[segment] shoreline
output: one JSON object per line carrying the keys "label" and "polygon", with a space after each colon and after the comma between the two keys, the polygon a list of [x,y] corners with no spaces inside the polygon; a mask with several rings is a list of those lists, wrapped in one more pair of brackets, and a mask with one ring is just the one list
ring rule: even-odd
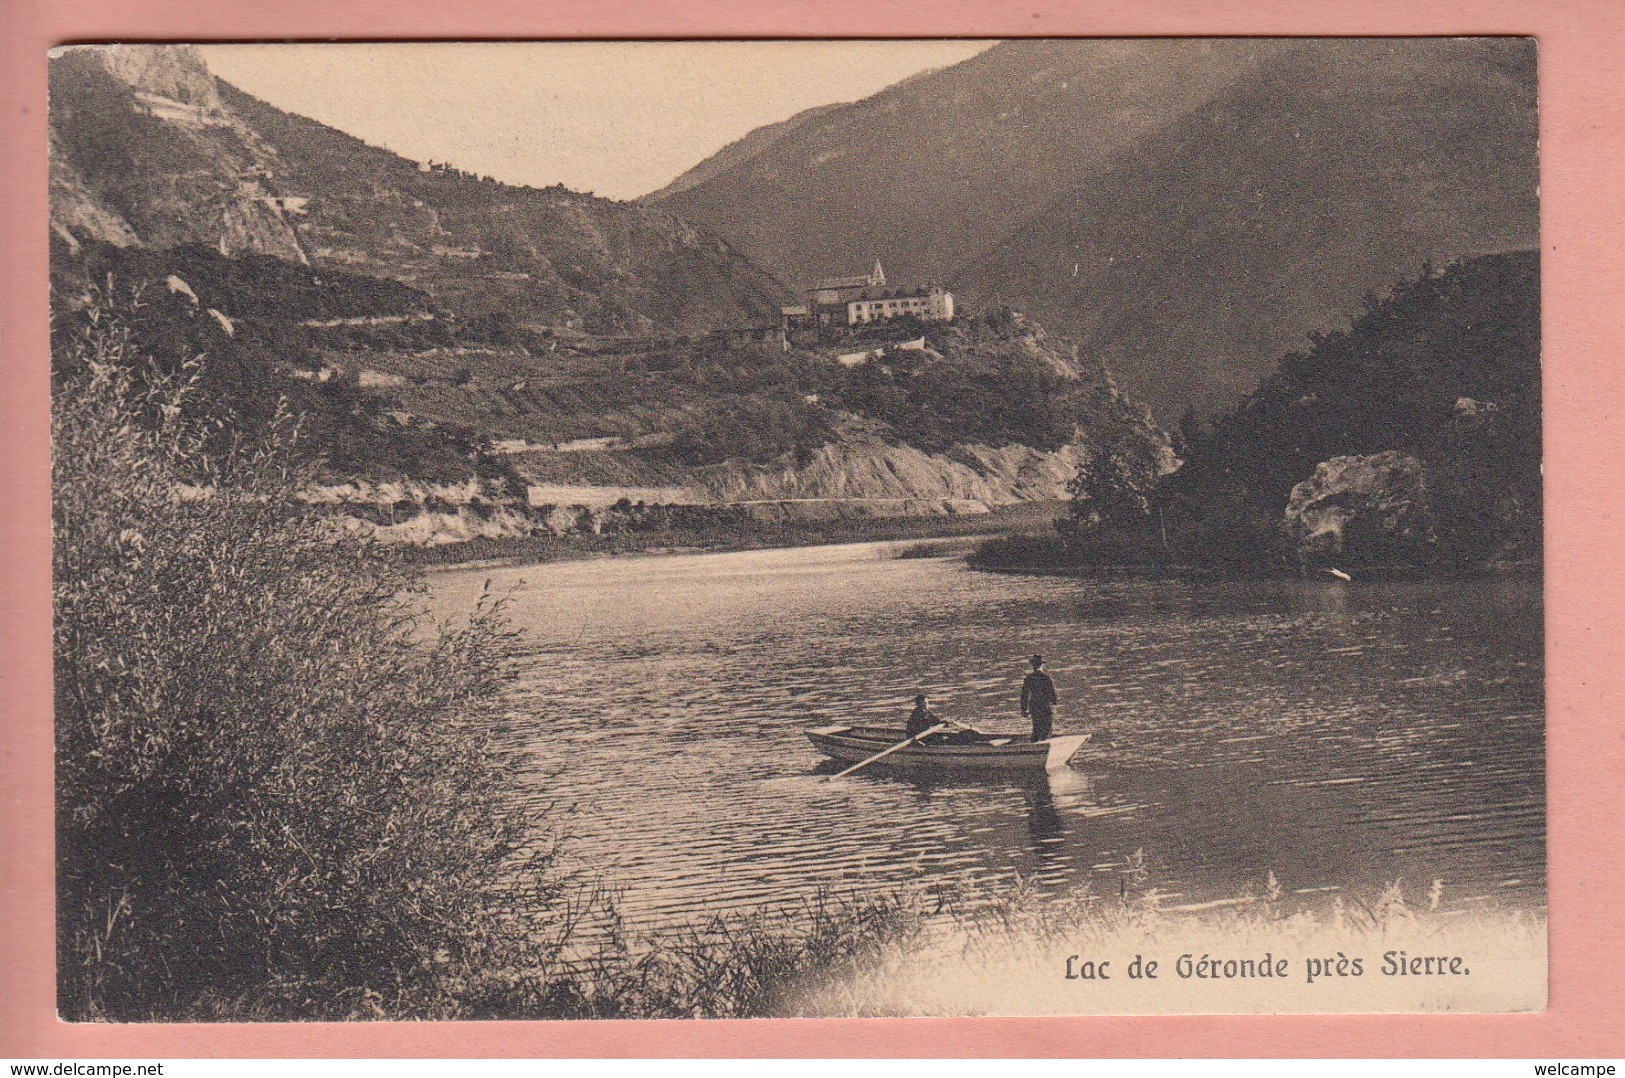
{"label": "shoreline", "polygon": [[1281,567],[1260,567],[1256,569],[1227,569],[1188,564],[1153,565],[1113,564],[1062,566],[1034,564],[995,565],[968,563],[974,571],[1004,575],[1112,579],[1158,579],[1213,583],[1241,581],[1291,581],[1333,583],[1437,582],[1441,581],[1544,574],[1544,562],[1528,561],[1493,564],[1443,567],[1396,565],[1350,566],[1348,580],[1341,580],[1323,567],[1300,569]]}
{"label": "shoreline", "polygon": [[537,536],[496,540],[479,539],[436,547],[406,548],[401,556],[429,572],[439,572],[639,556],[711,554],[886,542],[947,543],[957,541],[969,543],[1028,532],[1047,525],[1064,510],[1064,503],[1024,503],[974,515],[866,518],[815,525],[762,524],[745,530],[630,532],[588,537]]}
{"label": "shoreline", "polygon": [[[948,518],[985,525],[979,529],[917,527],[862,533],[855,529],[804,531],[792,534],[709,537],[660,535],[647,537],[609,536],[593,542],[569,539],[476,540],[442,547],[413,549],[404,556],[428,573],[437,573],[638,557],[691,556],[886,543],[915,543],[924,550],[903,549],[896,558],[940,556],[928,548],[985,542],[1012,534],[986,525],[993,522],[980,518]],[[1544,575],[1543,560],[1466,566],[1367,565],[1348,568],[1349,580],[1341,580],[1325,567],[1299,569],[1271,566],[1250,569],[1218,568],[1192,564],[1102,564],[1048,565],[1040,563],[989,564],[976,562],[974,545],[955,552],[969,570],[995,575],[1109,580],[1148,579],[1211,583],[1266,580],[1334,583],[1367,583],[1420,582]],[[462,549],[474,545],[495,549],[479,554]],[[937,518],[903,518],[924,523]]]}

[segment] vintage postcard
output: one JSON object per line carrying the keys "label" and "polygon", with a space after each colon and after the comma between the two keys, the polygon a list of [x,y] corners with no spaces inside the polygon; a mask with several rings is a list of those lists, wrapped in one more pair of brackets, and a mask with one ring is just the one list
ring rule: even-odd
{"label": "vintage postcard", "polygon": [[74,46],[52,51],[48,73],[56,843],[56,1010],[69,1022],[1540,1012],[1547,999],[1540,220],[1536,41],[1526,37],[1236,38]]}

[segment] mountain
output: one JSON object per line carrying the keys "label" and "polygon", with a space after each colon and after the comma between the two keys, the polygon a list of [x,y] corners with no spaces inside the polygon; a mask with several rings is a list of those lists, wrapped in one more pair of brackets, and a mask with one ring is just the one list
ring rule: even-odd
{"label": "mountain", "polygon": [[743,137],[727,145],[687,171],[658,191],[645,196],[642,201],[651,204],[696,187],[713,177],[744,163],[764,152],[775,143],[787,137],[828,112],[845,107],[844,103],[812,107],[794,115],[789,119],[755,129]]}
{"label": "mountain", "polygon": [[500,310],[529,323],[597,333],[695,332],[773,322],[785,289],[716,237],[658,207],[620,203],[566,190],[514,187],[440,166],[420,165],[303,117],[285,113],[211,76],[198,53],[182,45],[63,49],[50,62],[50,172],[53,232],[70,252],[85,240],[160,248],[203,243],[228,255],[265,254],[310,266],[390,278],[429,294],[442,308],[469,317]]}
{"label": "mountain", "polygon": [[1197,107],[1288,46],[1272,40],[1217,39],[1197,42],[1136,41],[1009,41],[949,68],[912,78],[862,101],[797,117],[746,137],[666,189],[647,198],[723,235],[739,250],[792,287],[804,287],[811,279],[864,269],[878,256],[899,280],[942,278],[968,257],[1001,239],[1038,208],[1133,145],[1140,137]]}
{"label": "mountain", "polygon": [[878,255],[896,279],[941,279],[970,304],[1012,303],[1112,366],[1126,389],[1169,422],[1191,403],[1208,411],[1234,402],[1310,331],[1337,328],[1363,295],[1433,263],[1538,244],[1535,70],[1532,40],[1480,39],[1017,41],[1002,44],[961,64],[807,120],[686,190],[658,195],[658,203],[710,228],[788,284],[868,265]]}
{"label": "mountain", "polygon": [[1539,244],[1533,43],[1510,39],[1468,42],[1433,39],[1421,42],[1365,41],[1305,45],[1140,143],[1133,155],[1051,202],[1000,243],[953,275],[966,301],[1014,300],[1112,366],[1129,389],[1170,421],[1188,403],[1206,412],[1237,400],[1310,331],[1339,328],[1364,294],[1384,289],[1424,265]]}
{"label": "mountain", "polygon": [[422,166],[261,102],[212,77],[189,48],[69,49],[51,61],[53,376],[60,387],[87,377],[89,361],[126,363],[135,379],[188,379],[187,414],[226,446],[267,436],[289,413],[299,429],[293,447],[320,480],[313,495],[387,538],[410,542],[677,527],[708,521],[786,524],[906,515],[975,513],[1024,501],[1056,502],[1079,474],[1095,466],[1104,442],[1133,441],[1161,471],[1175,464],[1166,435],[1113,385],[1110,374],[1014,311],[928,324],[906,319],[854,330],[820,347],[786,348],[775,332],[780,286],[715,237],[656,205],[615,203],[567,191],[517,189],[435,165]]}

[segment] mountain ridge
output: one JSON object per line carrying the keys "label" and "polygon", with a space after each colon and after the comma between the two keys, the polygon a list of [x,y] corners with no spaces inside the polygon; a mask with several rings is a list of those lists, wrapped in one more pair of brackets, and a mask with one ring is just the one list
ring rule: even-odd
{"label": "mountain ridge", "polygon": [[1127,388],[1169,423],[1189,404],[1209,412],[1234,402],[1307,333],[1336,328],[1367,290],[1379,290],[1422,265],[1538,244],[1534,44],[1526,38],[1196,41],[1006,42],[951,68],[811,119],[662,203],[710,227],[787,283],[868,265],[878,256],[897,279],[940,280],[972,305],[1013,303],[1112,364]]}
{"label": "mountain ridge", "polygon": [[[792,284],[869,263],[877,256],[902,279],[943,277],[968,256],[996,242],[1079,171],[1097,167],[1143,132],[1198,106],[1249,69],[1292,44],[1266,40],[1220,39],[1190,42],[1176,55],[1158,41],[1128,40],[1095,42],[1087,53],[1067,41],[1019,40],[1004,42],[951,67],[914,77],[797,125],[705,182],[659,200],[720,234],[778,278]],[[1076,137],[1093,123],[1093,139]]]}
{"label": "mountain ridge", "polygon": [[734,140],[658,189],[632,201],[656,203],[691,189],[754,158],[817,117],[847,106],[850,102],[837,102],[805,109],[784,120],[754,128],[739,139]]}
{"label": "mountain ridge", "polygon": [[[1532,48],[1521,58],[1503,44],[1438,42],[1400,47],[1374,40],[1340,47],[1339,54],[1299,51],[1267,78],[1241,83],[1157,134],[1145,153],[1058,197],[1002,243],[959,270],[954,281],[970,303],[1013,294],[1033,316],[1070,334],[1119,373],[1127,386],[1170,423],[1186,404],[1211,412],[1239,399],[1308,334],[1341,328],[1364,294],[1382,291],[1423,267],[1538,244]],[[1503,59],[1530,61],[1528,74],[1495,70]],[[1385,70],[1382,85],[1362,80],[1360,70],[1378,64]],[[1217,176],[1224,184],[1192,180]]]}
{"label": "mountain ridge", "polygon": [[620,203],[558,188],[519,188],[442,167],[421,165],[303,117],[277,109],[210,75],[199,54],[184,45],[64,49],[51,59],[52,230],[71,250],[82,238],[165,247],[201,242],[229,254],[267,254],[324,268],[388,277],[430,293],[439,304],[465,317],[518,309],[537,324],[595,333],[699,332],[772,321],[786,290],[717,237],[657,207]]}

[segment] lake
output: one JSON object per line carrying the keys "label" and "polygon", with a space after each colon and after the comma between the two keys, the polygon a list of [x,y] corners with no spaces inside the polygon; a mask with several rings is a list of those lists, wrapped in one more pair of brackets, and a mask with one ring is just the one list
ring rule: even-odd
{"label": "lake", "polygon": [[[861,891],[941,881],[977,901],[1020,885],[1049,893],[1086,887],[1115,896],[1134,862],[1173,905],[1259,893],[1271,871],[1289,894],[1349,889],[1365,897],[1395,879],[1416,899],[1440,878],[1447,906],[1545,907],[1544,720],[1540,582],[1532,576],[1425,582],[1103,580],[977,573],[952,556],[897,558],[905,544],[864,544],[720,554],[631,557],[433,574],[431,607],[444,617],[466,614],[488,579],[498,591],[517,587],[509,613],[528,638],[520,695],[530,767],[517,777],[565,835],[570,856],[615,884],[629,922],[656,928],[808,895],[824,886]],[[1038,781],[976,777],[908,778],[876,768],[831,782],[803,731],[829,722],[902,723],[915,691],[927,691],[936,712],[995,732],[1024,733],[1017,692],[1030,653],[1042,652],[1060,693],[1055,732],[1095,733],[1071,768]]]}

